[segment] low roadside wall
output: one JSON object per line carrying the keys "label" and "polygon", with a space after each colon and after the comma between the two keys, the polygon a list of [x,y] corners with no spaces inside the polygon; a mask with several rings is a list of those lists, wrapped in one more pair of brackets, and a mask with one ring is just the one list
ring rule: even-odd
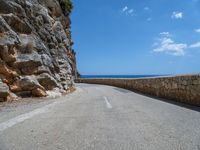
{"label": "low roadside wall", "polygon": [[105,85],[109,85],[127,89],[130,90],[140,92],[144,94],[148,94],[154,96],[165,98],[181,102],[198,106],[200,106],[200,74],[196,74],[198,75],[186,75],[182,76],[164,77],[149,78],[131,79],[83,79],[81,78],[76,80],[77,83],[101,84]]}

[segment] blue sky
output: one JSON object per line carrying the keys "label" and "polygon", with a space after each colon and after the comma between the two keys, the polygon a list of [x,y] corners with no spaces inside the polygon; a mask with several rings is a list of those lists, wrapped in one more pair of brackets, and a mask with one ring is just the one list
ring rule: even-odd
{"label": "blue sky", "polygon": [[85,75],[110,74],[114,75],[125,74],[175,74],[200,73],[200,0],[128,0],[73,0],[74,6],[74,10],[71,16],[72,24],[72,34],[74,42],[74,48],[77,53],[77,59],[78,69],[80,73]]}

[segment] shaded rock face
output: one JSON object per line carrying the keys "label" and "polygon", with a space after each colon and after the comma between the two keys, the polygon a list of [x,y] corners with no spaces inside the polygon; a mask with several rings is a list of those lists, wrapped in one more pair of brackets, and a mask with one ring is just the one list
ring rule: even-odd
{"label": "shaded rock face", "polygon": [[10,93],[14,93],[21,97],[28,96],[47,96],[46,91],[58,88],[64,91],[69,90],[73,85],[76,70],[75,53],[72,49],[73,43],[71,39],[70,22],[68,10],[65,9],[60,5],[58,0],[0,0],[0,78],[2,81],[0,88],[0,99],[2,95],[4,100],[6,100],[6,92]]}
{"label": "shaded rock face", "polygon": [[0,102],[7,100],[9,95],[10,95],[9,91],[9,87],[5,84],[4,85],[1,81],[0,86]]}

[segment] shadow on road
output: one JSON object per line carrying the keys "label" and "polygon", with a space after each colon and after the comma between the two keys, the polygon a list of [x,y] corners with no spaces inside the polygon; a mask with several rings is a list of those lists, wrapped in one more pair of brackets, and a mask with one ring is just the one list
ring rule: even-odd
{"label": "shadow on road", "polygon": [[116,88],[114,87],[113,89],[123,93],[130,93],[133,92],[125,89],[120,88]]}
{"label": "shadow on road", "polygon": [[174,100],[167,99],[154,96],[147,94],[142,93],[137,91],[133,91],[125,89],[114,87],[113,88],[113,89],[124,93],[128,93],[132,92],[145,96],[152,98],[156,100],[168,103],[182,107],[186,108],[191,110],[200,112],[200,107],[193,105],[185,104],[187,103],[178,102]]}

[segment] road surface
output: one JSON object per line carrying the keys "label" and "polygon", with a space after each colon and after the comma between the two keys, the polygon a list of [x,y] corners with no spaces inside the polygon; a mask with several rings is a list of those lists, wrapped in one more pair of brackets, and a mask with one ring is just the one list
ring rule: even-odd
{"label": "road surface", "polygon": [[115,87],[99,85],[77,84],[77,90],[71,94],[55,99],[48,100],[44,99],[15,103],[0,107],[0,150],[200,150],[200,109],[197,107],[187,107],[187,105],[176,104],[137,94],[133,92]]}

